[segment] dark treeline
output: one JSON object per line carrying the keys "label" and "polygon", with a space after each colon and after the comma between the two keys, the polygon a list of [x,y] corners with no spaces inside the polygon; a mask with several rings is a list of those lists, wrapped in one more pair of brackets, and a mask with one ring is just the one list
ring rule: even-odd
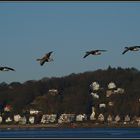
{"label": "dark treeline", "polygon": [[[116,68],[111,68],[110,66],[105,70],[100,69],[95,71],[90,71],[82,73],[76,74],[73,73],[67,76],[61,77],[44,78],[40,80],[36,81],[32,80],[26,81],[25,83],[13,82],[9,84],[4,83],[4,82],[0,84],[0,99],[1,111],[6,104],[10,104],[13,109],[13,113],[20,113],[27,109],[32,108],[40,110],[46,113],[77,113],[75,114],[84,113],[91,113],[91,106],[90,102],[91,98],[90,92],[90,84],[95,81],[97,81],[103,89],[100,94],[106,94],[108,84],[112,81],[116,84],[116,86],[125,89],[125,94],[112,97],[112,100],[116,103],[112,112],[115,114],[119,113],[120,114],[126,114],[139,115],[140,107],[139,96],[140,98],[140,71],[134,68],[126,68],[124,69],[120,67]],[[49,89],[58,89],[58,94],[54,95],[48,94]],[[106,101],[105,97],[104,95],[102,100]],[[110,110],[106,110],[107,113]]]}

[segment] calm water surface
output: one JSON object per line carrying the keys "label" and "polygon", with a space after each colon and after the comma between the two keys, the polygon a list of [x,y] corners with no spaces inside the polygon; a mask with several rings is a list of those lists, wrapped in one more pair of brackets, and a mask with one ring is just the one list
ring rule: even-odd
{"label": "calm water surface", "polygon": [[41,128],[43,129],[13,129],[15,130],[10,129],[4,130],[0,130],[0,138],[140,138],[140,128],[43,128],[45,129]]}

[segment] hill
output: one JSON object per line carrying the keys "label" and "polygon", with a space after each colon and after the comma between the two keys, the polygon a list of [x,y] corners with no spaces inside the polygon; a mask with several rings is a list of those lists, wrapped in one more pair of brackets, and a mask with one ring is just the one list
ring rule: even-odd
{"label": "hill", "polygon": [[[76,74],[73,73],[67,76],[61,77],[55,77],[49,78],[45,77],[38,81],[30,80],[23,83],[15,82],[8,84],[4,82],[0,84],[0,109],[2,113],[4,107],[8,104],[11,105],[13,113],[20,113],[28,109],[32,108],[40,110],[45,113],[76,113],[76,114],[80,113],[84,113],[91,114],[92,110],[91,109],[94,104],[96,107],[96,101],[98,104],[103,103],[107,104],[111,101],[116,104],[111,108],[107,108],[103,110],[105,113],[121,114],[140,115],[140,104],[139,100],[140,96],[140,71],[134,68],[126,68],[124,69],[120,67],[116,68],[111,68],[110,66],[105,70],[100,69],[95,71],[90,71],[82,73]],[[108,89],[108,84],[113,81],[117,87],[124,89],[125,94],[112,95],[109,99],[105,96]],[[102,88],[97,94],[99,94],[101,98],[97,101],[92,98],[91,93],[92,92],[90,86],[93,81],[98,82]]]}

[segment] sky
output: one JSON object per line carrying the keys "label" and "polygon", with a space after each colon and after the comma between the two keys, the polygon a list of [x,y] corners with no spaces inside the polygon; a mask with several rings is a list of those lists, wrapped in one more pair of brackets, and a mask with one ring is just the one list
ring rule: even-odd
{"label": "sky", "polygon": [[[45,77],[59,77],[66,76],[72,73],[81,73],[89,71],[94,71],[100,69],[107,69],[109,65],[112,67],[120,67],[124,68],[133,67],[140,70],[140,51],[136,52],[128,52],[124,55],[121,54],[124,50],[124,47],[129,46],[140,45],[140,2],[91,2],[65,2],[59,1],[47,2],[25,2],[0,2],[0,66],[6,66],[14,68],[17,71],[0,72],[0,82],[12,83],[13,82],[20,82],[22,83],[29,80],[39,80]],[[36,59],[42,57],[47,53],[53,50],[52,57],[55,61],[45,63],[42,67]],[[95,49],[104,49],[108,51],[98,56],[89,56],[84,59],[83,57],[86,51],[94,50]]]}

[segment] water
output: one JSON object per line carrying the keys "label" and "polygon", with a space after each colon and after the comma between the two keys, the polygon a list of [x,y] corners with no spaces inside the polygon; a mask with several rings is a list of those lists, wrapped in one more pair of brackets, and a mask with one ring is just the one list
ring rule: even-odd
{"label": "water", "polygon": [[0,138],[140,138],[140,128],[45,128],[43,129],[13,129],[15,130],[10,129],[4,130],[0,130]]}

